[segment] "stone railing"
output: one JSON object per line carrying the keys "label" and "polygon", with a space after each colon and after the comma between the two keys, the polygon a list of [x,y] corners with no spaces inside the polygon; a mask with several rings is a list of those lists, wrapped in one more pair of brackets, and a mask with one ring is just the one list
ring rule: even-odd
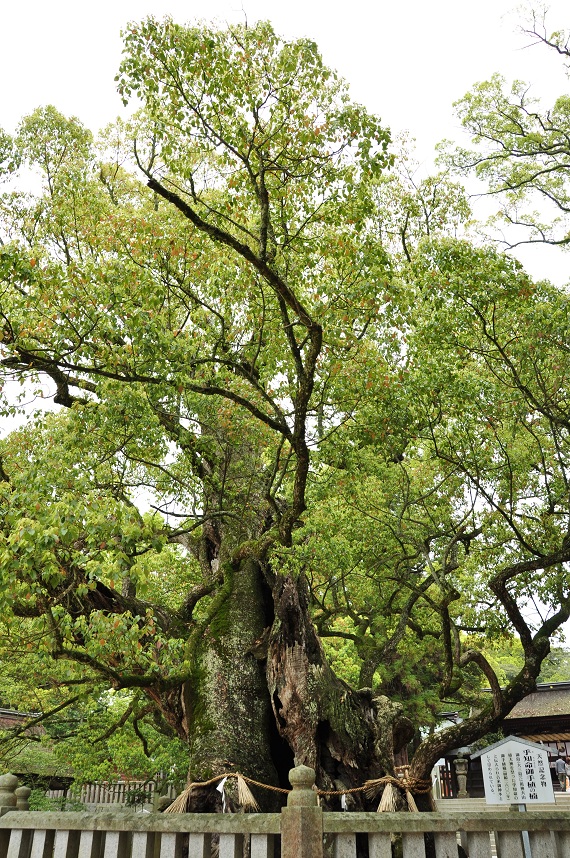
{"label": "stone railing", "polygon": [[219,844],[219,858],[242,858],[246,840],[251,858],[273,858],[275,839],[280,836],[281,858],[322,858],[330,854],[337,858],[356,858],[356,834],[368,837],[369,858],[392,858],[392,841],[401,839],[402,858],[425,858],[424,834],[430,833],[433,837],[436,858],[457,858],[459,840],[463,842],[469,858],[492,858],[491,835],[493,831],[499,858],[570,858],[570,815],[561,811],[520,813],[494,812],[456,814],[448,813],[323,813],[317,802],[313,770],[300,766],[289,773],[292,788],[281,814],[137,814],[125,812],[33,812],[17,809],[26,801],[22,794],[15,796],[17,780],[8,774],[0,778],[0,858],[177,858],[184,853],[191,858],[210,858],[213,834]]}

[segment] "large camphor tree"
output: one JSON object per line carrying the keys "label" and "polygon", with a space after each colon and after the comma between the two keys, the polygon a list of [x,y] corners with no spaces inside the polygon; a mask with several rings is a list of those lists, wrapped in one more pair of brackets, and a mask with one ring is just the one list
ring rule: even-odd
{"label": "large camphor tree", "polygon": [[[415,185],[390,168],[389,134],[376,118],[349,100],[345,84],[323,64],[313,43],[280,41],[270,26],[196,29],[150,19],[128,28],[118,86],[125,99],[140,103],[140,112],[106,130],[96,144],[80,122],[43,107],[23,120],[16,136],[0,138],[7,185],[1,201],[0,302],[5,414],[16,408],[18,381],[25,400],[48,395],[60,409],[38,409],[0,442],[0,565],[3,624],[0,644],[15,672],[31,658],[49,694],[44,721],[115,691],[129,700],[114,727],[129,727],[148,750],[150,730],[185,747],[191,781],[234,770],[271,785],[285,785],[293,763],[315,766],[319,787],[342,790],[394,772],[394,755],[414,738],[410,776],[424,782],[443,751],[482,737],[534,686],[551,637],[570,615],[569,532],[567,296],[545,283],[535,285],[513,260],[453,236],[469,213],[462,194],[444,174]],[[483,651],[487,641],[515,632],[523,643],[524,667],[502,690]],[[474,716],[445,732],[421,734],[442,705],[468,705],[482,683],[491,688]]]}

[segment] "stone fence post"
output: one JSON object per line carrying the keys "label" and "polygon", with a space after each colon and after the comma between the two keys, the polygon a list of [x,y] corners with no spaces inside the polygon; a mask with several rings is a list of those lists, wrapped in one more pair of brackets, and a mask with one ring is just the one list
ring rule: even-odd
{"label": "stone fence post", "polygon": [[0,776],[0,816],[1,816],[8,812],[17,808],[17,797],[15,792],[18,786],[18,778],[10,773]]}
{"label": "stone fence post", "polygon": [[15,794],[17,802],[17,810],[25,811],[29,811],[29,798],[31,793],[31,789],[28,786],[22,785],[15,790]]}
{"label": "stone fence post", "polygon": [[323,858],[323,817],[322,810],[318,805],[317,794],[313,788],[315,781],[315,771],[311,768],[304,766],[299,766],[289,771],[289,780],[293,789],[288,796],[287,806],[281,810],[281,858]]}

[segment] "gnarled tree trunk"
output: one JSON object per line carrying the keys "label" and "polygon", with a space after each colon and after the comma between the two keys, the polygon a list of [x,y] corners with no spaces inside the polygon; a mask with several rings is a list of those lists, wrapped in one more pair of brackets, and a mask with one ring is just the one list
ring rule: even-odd
{"label": "gnarled tree trunk", "polygon": [[[342,790],[360,786],[368,779],[394,773],[394,754],[411,738],[413,727],[403,716],[401,706],[383,697],[374,697],[370,689],[355,691],[335,676],[328,663],[309,613],[307,585],[303,577],[282,576],[250,557],[225,572],[223,591],[214,599],[209,618],[193,641],[191,651],[193,674],[181,693],[180,732],[187,736],[190,757],[189,778],[195,783],[226,772],[237,772],[271,786],[288,787],[288,772],[294,765],[305,764],[315,768],[320,789]],[[214,810],[218,797],[213,786],[207,793],[197,790],[193,807]],[[256,790],[256,797],[263,809],[275,809],[282,800],[273,792]],[[362,792],[350,800],[354,809],[372,807]],[[325,799],[330,807],[339,808],[340,797]]]}

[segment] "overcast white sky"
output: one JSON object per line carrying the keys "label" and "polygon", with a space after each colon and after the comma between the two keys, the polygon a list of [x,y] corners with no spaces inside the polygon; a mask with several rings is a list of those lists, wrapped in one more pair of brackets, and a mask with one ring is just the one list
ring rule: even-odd
{"label": "overcast white sky", "polygon": [[[161,17],[169,13],[180,23],[202,19],[230,22],[270,18],[278,32],[288,38],[307,36],[317,41],[327,63],[337,69],[351,84],[353,97],[381,117],[394,133],[407,130],[417,139],[419,160],[430,163],[435,143],[444,137],[458,137],[461,133],[453,116],[452,102],[463,95],[473,83],[499,71],[507,77],[531,81],[535,91],[549,102],[570,87],[557,56],[541,47],[528,47],[529,40],[516,31],[522,15],[516,12],[516,0],[480,0],[471,3],[458,0],[411,0],[367,2],[363,0],[282,0],[100,0],[90,3],[79,0],[5,0],[1,18],[2,43],[0,53],[0,127],[13,132],[22,116],[40,105],[52,103],[64,113],[78,116],[93,132],[115,118],[122,108],[113,83],[121,57],[121,29],[130,21],[152,14]],[[552,251],[534,251],[530,263],[531,273],[566,281]],[[547,20],[552,30],[568,24],[567,0],[552,0]]]}
{"label": "overcast white sky", "polygon": [[[495,71],[536,81],[538,88],[557,80],[556,94],[565,85],[558,60],[540,48],[524,48],[525,40],[515,33],[520,14],[513,13],[517,0],[480,0],[471,3],[458,0],[404,0],[399,3],[321,0],[202,0],[100,0],[88,4],[79,0],[11,0],[2,9],[2,46],[0,54],[0,126],[12,131],[21,116],[40,104],[53,103],[62,111],[75,114],[94,130],[114,118],[120,107],[113,80],[120,61],[121,47],[120,31],[127,22],[152,14],[160,17],[169,14],[182,23],[202,18],[224,21],[270,19],[279,33],[287,37],[309,36],[318,43],[328,64],[335,66],[351,84],[354,97],[383,118],[396,130],[407,128],[426,146],[430,147],[453,126],[451,102],[463,94],[475,80],[483,79]],[[553,28],[567,24],[564,0],[553,0],[549,17]]]}

